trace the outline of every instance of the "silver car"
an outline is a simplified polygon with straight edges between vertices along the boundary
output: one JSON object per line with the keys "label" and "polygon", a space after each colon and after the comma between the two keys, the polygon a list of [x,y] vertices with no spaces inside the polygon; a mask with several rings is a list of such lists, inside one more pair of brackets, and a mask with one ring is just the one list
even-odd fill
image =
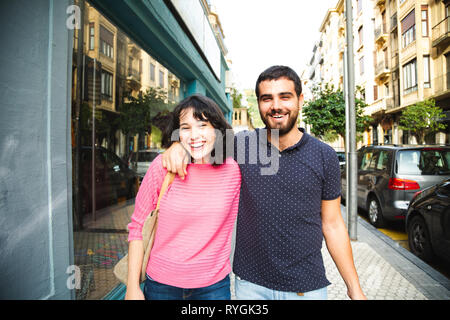
{"label": "silver car", "polygon": [[[364,209],[368,212],[370,223],[376,227],[382,227],[388,221],[404,219],[410,202],[415,193],[440,182],[450,177],[450,146],[420,145],[409,146],[405,145],[384,145],[382,146],[367,146],[358,150],[358,185],[357,190],[358,206]],[[342,198],[346,199],[346,174],[345,169],[341,171],[342,179]]]}
{"label": "silver car", "polygon": [[147,150],[142,150],[138,152],[132,152],[130,162],[130,166],[138,175],[141,182],[146,173],[151,163],[161,152],[161,150],[151,149]]}

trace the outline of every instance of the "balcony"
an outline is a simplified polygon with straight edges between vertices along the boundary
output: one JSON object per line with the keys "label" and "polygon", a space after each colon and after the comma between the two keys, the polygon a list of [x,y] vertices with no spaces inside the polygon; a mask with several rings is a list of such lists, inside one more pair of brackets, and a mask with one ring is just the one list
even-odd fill
{"label": "balcony", "polygon": [[375,3],[375,7],[379,7],[380,9],[380,10],[384,8],[385,6],[386,0],[375,0],[374,3]]}
{"label": "balcony", "polygon": [[395,108],[396,107],[395,105],[394,98],[392,97],[389,97],[385,98],[385,100],[386,110],[390,110]]}
{"label": "balcony", "polygon": [[392,97],[388,96],[387,97],[383,97],[378,99],[372,104],[368,107],[367,108],[367,114],[369,114],[372,116],[380,115],[385,113],[385,111],[390,110],[394,108],[394,100]]}
{"label": "balcony", "polygon": [[445,96],[449,96],[450,94],[450,72],[446,72],[448,73],[443,73],[432,79],[431,87],[432,87],[434,93],[433,97]]}
{"label": "balcony", "polygon": [[380,83],[383,83],[389,78],[390,74],[390,70],[388,65],[387,62],[383,61],[379,61],[375,67],[375,80]]}
{"label": "balcony", "polygon": [[129,67],[127,77],[127,82],[133,90],[139,90],[141,86],[141,75],[139,71],[135,69]]}
{"label": "balcony", "polygon": [[449,19],[450,17],[447,17],[441,21],[436,25],[432,28],[432,46],[435,47],[443,47],[447,46],[450,42],[450,28]]}
{"label": "balcony", "polygon": [[375,35],[375,42],[381,47],[387,42],[388,36],[385,23],[375,28],[374,37]]}

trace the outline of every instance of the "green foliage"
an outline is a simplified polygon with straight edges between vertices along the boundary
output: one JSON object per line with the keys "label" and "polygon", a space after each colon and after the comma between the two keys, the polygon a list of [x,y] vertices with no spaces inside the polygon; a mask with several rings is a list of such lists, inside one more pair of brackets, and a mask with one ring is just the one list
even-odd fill
{"label": "green foliage", "polygon": [[[343,91],[339,89],[335,90],[333,86],[326,84],[324,89],[318,88],[313,89],[313,100],[307,101],[303,107],[303,119],[305,123],[311,125],[311,132],[316,136],[323,140],[332,139],[334,135],[338,135],[345,139],[345,99]],[[355,97],[356,119],[356,131],[361,133],[368,129],[370,125],[371,117],[364,115],[364,109],[367,105],[364,100]],[[357,93],[360,93],[361,89],[357,88]]]}
{"label": "green foliage", "polygon": [[245,90],[246,94],[247,102],[249,107],[248,109],[249,115],[252,121],[253,126],[256,128],[264,128],[265,126],[260,116],[258,104],[256,95],[254,91],[255,90]]}
{"label": "green foliage", "polygon": [[151,88],[144,92],[140,92],[137,98],[130,96],[128,98],[128,102],[123,103],[120,109],[120,114],[118,120],[118,126],[125,135],[133,135],[147,133],[152,133],[152,120],[156,117],[173,110],[174,105],[170,105],[166,102],[167,98],[167,94],[165,90],[160,88]]}
{"label": "green foliage", "polygon": [[231,96],[233,108],[239,108],[241,107],[241,103],[242,97],[243,97],[241,93],[236,90],[238,89],[232,88],[231,91]]}
{"label": "green foliage", "polygon": [[414,135],[415,135],[419,144],[423,143],[427,134],[435,133],[446,128],[446,125],[438,120],[446,117],[441,108],[435,106],[435,100],[431,99],[427,99],[405,108],[399,120],[399,128],[406,131],[410,131]]}

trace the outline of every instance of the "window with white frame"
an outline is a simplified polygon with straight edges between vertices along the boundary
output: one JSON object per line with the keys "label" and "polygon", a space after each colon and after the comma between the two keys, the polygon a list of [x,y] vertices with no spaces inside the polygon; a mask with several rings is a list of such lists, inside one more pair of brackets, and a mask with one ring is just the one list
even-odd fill
{"label": "window with white frame", "polygon": [[417,66],[416,59],[413,59],[413,60],[409,62],[403,66],[403,70],[404,94],[408,94],[412,92],[417,91]]}
{"label": "window with white frame", "polygon": [[431,87],[430,64],[430,57],[429,55],[425,55],[423,58],[424,76],[424,88],[429,88]]}
{"label": "window with white frame", "polygon": [[363,56],[359,59],[360,75],[362,75],[364,74],[364,56]]}
{"label": "window with white frame", "polygon": [[362,11],[363,7],[363,0],[357,0],[357,12],[358,14]]}
{"label": "window with white frame", "polygon": [[159,86],[162,88],[164,88],[164,73],[163,71],[159,71]]}
{"label": "window with white frame", "polygon": [[100,52],[104,55],[110,58],[114,58],[114,34],[101,25],[100,28]]}
{"label": "window with white frame", "polygon": [[109,100],[113,99],[112,98],[113,78],[113,76],[111,73],[104,71],[102,71],[101,78],[101,93],[103,98]]}
{"label": "window with white frame", "polygon": [[94,50],[95,48],[95,25],[94,23],[90,23],[89,26],[89,50]]}
{"label": "window with white frame", "polygon": [[414,41],[415,41],[416,35],[415,14],[415,10],[413,10],[401,21],[402,31],[402,48],[404,48]]}
{"label": "window with white frame", "polygon": [[155,81],[155,66],[152,62],[150,65],[150,79],[151,81]]}
{"label": "window with white frame", "polygon": [[428,37],[428,5],[422,5],[421,8],[421,18],[422,36],[424,37]]}

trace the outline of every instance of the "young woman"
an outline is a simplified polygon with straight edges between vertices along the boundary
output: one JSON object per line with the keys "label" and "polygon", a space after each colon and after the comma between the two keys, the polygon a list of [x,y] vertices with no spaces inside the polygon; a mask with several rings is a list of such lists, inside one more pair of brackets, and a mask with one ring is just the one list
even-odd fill
{"label": "young woman", "polygon": [[160,189],[167,171],[162,165],[161,156],[157,157],[151,164],[144,178],[136,198],[134,211],[129,226],[129,272],[126,299],[169,300],[217,300],[230,300],[230,287],[229,274],[231,270],[230,258],[232,233],[238,209],[241,176],[238,164],[230,157],[226,157],[225,138],[231,126],[227,122],[217,104],[210,99],[200,95],[194,95],[182,101],[172,113],[172,118],[163,135],[163,147],[169,147],[175,136],[190,155],[193,161],[186,167],[189,174],[183,181],[177,175],[161,200],[156,234],[146,271],[147,277],[144,287],[144,292],[140,289],[139,278],[143,255],[142,226],[147,216],[156,206]]}

